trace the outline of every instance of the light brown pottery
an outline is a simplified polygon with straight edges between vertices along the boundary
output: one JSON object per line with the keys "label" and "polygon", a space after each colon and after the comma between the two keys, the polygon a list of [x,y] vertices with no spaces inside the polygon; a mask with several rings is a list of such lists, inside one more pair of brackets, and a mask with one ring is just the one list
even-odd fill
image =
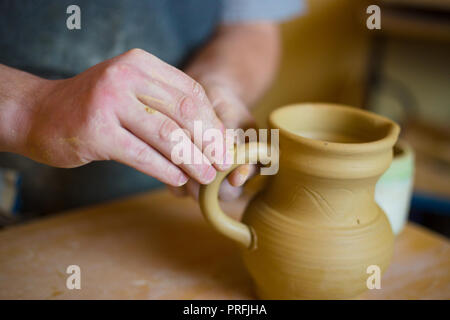
{"label": "light brown pottery", "polygon": [[[200,193],[200,204],[205,218],[216,230],[241,244],[242,257],[256,285],[256,290],[260,298],[269,299],[339,299],[355,297],[367,289],[368,266],[378,265],[382,272],[387,268],[392,254],[394,237],[385,214],[374,201],[375,183],[392,162],[393,150],[400,129],[394,122],[372,113],[349,107],[327,104],[298,104],[284,107],[273,112],[270,117],[270,127],[280,129],[279,145],[280,149],[279,171],[276,175],[270,176],[264,189],[249,203],[241,222],[231,219],[220,209],[217,195],[221,182],[236,165],[227,172],[220,173],[212,184],[202,187]],[[259,158],[257,142],[238,147],[249,149],[248,159]]]}

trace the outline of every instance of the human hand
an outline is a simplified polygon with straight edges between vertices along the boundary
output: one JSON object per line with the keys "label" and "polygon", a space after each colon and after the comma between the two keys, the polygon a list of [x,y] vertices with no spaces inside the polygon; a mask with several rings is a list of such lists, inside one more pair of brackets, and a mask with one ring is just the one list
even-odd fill
{"label": "human hand", "polygon": [[[40,162],[57,167],[77,167],[96,160],[115,160],[135,168],[169,185],[180,186],[187,182],[188,178],[199,183],[210,183],[215,177],[217,169],[224,170],[230,166],[225,164],[214,164],[214,160],[203,153],[208,144],[196,145],[189,139],[183,139],[192,152],[203,160],[201,164],[189,164],[183,163],[177,166],[171,160],[171,151],[175,143],[169,138],[176,129],[185,129],[193,136],[194,120],[202,120],[203,131],[213,127],[224,133],[224,126],[217,116],[202,87],[186,74],[142,50],[134,49],[119,56],[101,63],[72,78],[61,80],[43,80],[33,105],[23,120],[23,128],[26,132],[26,142],[20,153]],[[224,147],[223,154],[227,153]]]}
{"label": "human hand", "polygon": [[[232,86],[226,82],[215,79],[207,79],[203,81],[200,80],[213,107],[217,115],[227,129],[236,129],[240,128],[245,130],[249,128],[256,128],[254,119],[246,105],[241,100]],[[228,201],[239,197],[242,192],[242,187],[249,177],[255,174],[257,167],[254,165],[249,165],[245,164],[240,166],[231,172],[223,182],[220,189],[219,194],[220,199]],[[181,187],[168,187],[171,192],[178,196],[182,196],[189,195],[195,199],[198,199],[200,186],[198,182],[191,179]],[[237,143],[242,143],[245,141],[234,141]]]}

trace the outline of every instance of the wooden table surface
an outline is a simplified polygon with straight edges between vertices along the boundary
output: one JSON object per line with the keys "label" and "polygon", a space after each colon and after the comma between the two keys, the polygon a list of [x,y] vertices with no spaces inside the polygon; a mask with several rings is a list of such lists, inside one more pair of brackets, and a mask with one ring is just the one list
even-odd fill
{"label": "wooden table surface", "polygon": [[[175,198],[166,191],[157,191],[99,206],[85,208],[0,231],[0,299],[227,299],[255,299],[250,279],[241,262],[234,244],[214,232],[204,221],[194,200]],[[393,262],[382,279],[381,289],[368,291],[359,298],[379,299],[450,299],[450,245],[448,240],[417,225],[408,224],[396,240]],[[70,265],[78,265],[81,269],[81,290],[68,290],[66,286],[66,268]],[[227,211],[238,217],[246,203],[246,198],[223,206]]]}

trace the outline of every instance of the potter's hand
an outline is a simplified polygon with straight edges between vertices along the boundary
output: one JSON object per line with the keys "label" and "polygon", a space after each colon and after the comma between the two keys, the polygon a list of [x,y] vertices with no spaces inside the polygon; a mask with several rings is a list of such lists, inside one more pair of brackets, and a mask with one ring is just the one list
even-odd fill
{"label": "potter's hand", "polygon": [[[278,65],[280,49],[280,39],[277,24],[272,22],[255,22],[227,24],[218,27],[215,34],[205,46],[199,50],[186,68],[186,73],[199,81],[204,87],[210,100],[214,105],[216,113],[228,128],[245,128],[253,126],[253,121],[247,108],[255,103],[267,88],[274,76]],[[256,171],[255,167],[242,166],[238,168],[231,173],[222,185],[220,195],[221,199],[230,199],[239,195],[241,188],[235,188],[231,186],[239,186],[244,183],[248,175]],[[196,198],[199,190],[199,185],[191,181],[186,184],[185,188],[174,190],[177,194],[184,194],[188,192]]]}
{"label": "potter's hand", "polygon": [[[206,80],[201,82],[212,105],[217,115],[224,124],[226,128],[233,129],[242,128],[244,130],[255,126],[254,120],[250,112],[232,88],[232,86],[217,80]],[[219,195],[222,200],[231,200],[239,197],[242,192],[242,186],[248,178],[256,173],[257,169],[255,165],[242,165],[231,172],[221,185]],[[183,187],[169,187],[173,194],[180,196],[190,195],[196,200],[198,197],[200,186],[197,182],[190,179]],[[243,141],[236,141],[236,143],[243,143]]]}
{"label": "potter's hand", "polygon": [[183,139],[191,151],[204,160],[201,164],[185,164],[175,165],[171,160],[171,150],[178,141],[172,143],[170,134],[180,128],[185,129],[193,136],[194,120],[201,120],[203,129],[215,128],[224,132],[224,126],[216,115],[202,87],[186,74],[142,50],[135,49],[99,64],[72,78],[61,80],[44,80],[10,68],[2,67],[2,75],[9,72],[19,72],[21,77],[32,77],[30,88],[27,95],[33,101],[22,108],[19,103],[15,111],[5,108],[0,115],[21,123],[9,133],[21,137],[14,142],[7,133],[0,135],[0,142],[7,146],[4,151],[16,152],[48,165],[67,168],[80,166],[95,160],[115,160],[133,167],[170,185],[177,186],[183,185],[190,178],[200,183],[210,183],[215,177],[216,169],[224,169],[230,166],[211,164],[214,159],[207,159],[201,146],[194,146],[190,139]]}

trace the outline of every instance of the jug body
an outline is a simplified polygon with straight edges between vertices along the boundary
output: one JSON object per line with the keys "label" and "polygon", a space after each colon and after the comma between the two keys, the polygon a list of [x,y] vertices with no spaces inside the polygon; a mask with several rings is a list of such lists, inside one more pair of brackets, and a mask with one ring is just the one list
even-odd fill
{"label": "jug body", "polygon": [[265,187],[248,205],[241,223],[231,219],[222,212],[217,201],[217,194],[221,181],[227,174],[222,172],[212,185],[202,187],[200,193],[200,204],[204,215],[216,230],[241,244],[241,251],[244,262],[254,280],[259,297],[269,299],[342,299],[355,297],[368,288],[368,270],[379,270],[381,274],[388,266],[392,255],[394,238],[387,216],[374,201],[375,183],[392,162],[393,147],[398,137],[399,127],[393,122],[383,117],[364,111],[349,107],[325,104],[300,104],[280,108],[272,113],[269,120],[271,128],[279,129],[279,172],[269,178]]}
{"label": "jug body", "polygon": [[[271,202],[276,201],[266,190],[257,195],[249,204],[243,216],[243,222],[251,226],[257,238],[257,248],[253,250],[240,249],[245,264],[255,283],[257,295],[264,299],[342,299],[355,297],[366,290],[368,277],[367,268],[374,265],[380,268],[381,274],[388,267],[393,249],[393,235],[388,221],[383,211],[374,203],[366,203],[363,208],[359,207],[346,217],[347,223],[337,223],[333,225],[333,219],[339,220],[339,217],[332,217],[339,214],[329,209],[335,204],[327,203],[327,195],[309,186],[299,185],[294,196],[298,198],[299,205],[292,208],[274,208]],[[319,216],[325,221],[322,225],[318,219],[314,222],[306,216],[310,214]],[[372,217],[366,220],[360,217],[359,210],[364,210],[364,215]]]}

